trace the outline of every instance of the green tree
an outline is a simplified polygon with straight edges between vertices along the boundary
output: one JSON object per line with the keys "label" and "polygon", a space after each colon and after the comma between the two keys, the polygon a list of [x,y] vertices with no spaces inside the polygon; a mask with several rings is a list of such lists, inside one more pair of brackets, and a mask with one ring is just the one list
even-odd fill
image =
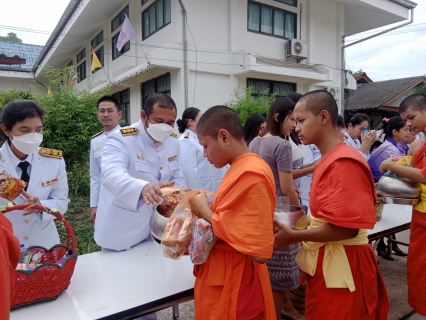
{"label": "green tree", "polygon": [[269,95],[268,91],[266,91],[262,94],[256,97],[252,95],[253,91],[253,87],[243,88],[239,87],[234,90],[234,94],[231,101],[227,102],[225,105],[235,110],[239,116],[243,125],[249,116],[254,113],[258,113],[266,118],[269,108],[275,98],[275,95]]}
{"label": "green tree", "polygon": [[425,96],[426,96],[426,87],[417,87],[414,92],[416,94],[421,94]]}
{"label": "green tree", "polygon": [[2,40],[16,42],[22,43],[22,40],[19,38],[18,38],[16,34],[12,32],[11,32],[6,35],[8,36],[0,36],[0,40]]}

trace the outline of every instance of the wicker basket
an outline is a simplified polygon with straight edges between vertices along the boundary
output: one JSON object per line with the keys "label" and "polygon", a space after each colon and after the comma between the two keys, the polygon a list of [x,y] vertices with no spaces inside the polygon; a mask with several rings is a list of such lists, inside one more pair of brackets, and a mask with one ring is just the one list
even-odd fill
{"label": "wicker basket", "polygon": [[[58,211],[52,210],[46,207],[27,204],[10,206],[1,211],[3,214],[11,211],[27,209],[29,207],[51,214],[65,225],[67,232],[67,244],[64,246],[59,244],[54,246],[49,250],[45,248],[36,246],[29,247],[28,250],[33,254],[40,252],[42,254],[41,265],[30,271],[15,270],[14,293],[12,301],[12,309],[37,302],[56,299],[60,293],[68,288],[77,260],[76,242],[74,232],[68,223]],[[55,263],[70,251],[71,248],[73,254],[69,256],[62,266]],[[72,241],[72,247],[69,246]]]}
{"label": "wicker basket", "polygon": [[384,204],[376,204],[375,207],[376,221],[380,221],[381,220],[384,206]]}

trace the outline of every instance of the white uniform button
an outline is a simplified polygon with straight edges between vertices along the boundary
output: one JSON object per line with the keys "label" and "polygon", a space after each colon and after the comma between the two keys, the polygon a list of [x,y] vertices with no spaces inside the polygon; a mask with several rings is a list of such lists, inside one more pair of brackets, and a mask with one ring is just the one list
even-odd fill
{"label": "white uniform button", "polygon": [[154,150],[158,153],[159,151],[159,149]]}
{"label": "white uniform button", "polygon": [[159,168],[161,170],[164,168],[160,165]]}
{"label": "white uniform button", "polygon": [[24,221],[25,223],[29,223],[29,219],[25,219]]}
{"label": "white uniform button", "polygon": [[25,236],[24,239],[27,240],[30,238],[27,236]]}

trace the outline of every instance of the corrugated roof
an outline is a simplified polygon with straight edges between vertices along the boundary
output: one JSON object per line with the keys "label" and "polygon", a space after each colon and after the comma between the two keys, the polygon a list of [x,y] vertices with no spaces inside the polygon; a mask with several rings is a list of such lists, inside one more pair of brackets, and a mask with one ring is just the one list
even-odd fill
{"label": "corrugated roof", "polygon": [[351,91],[349,95],[346,110],[356,110],[377,108],[409,88],[416,86],[422,80],[426,82],[425,76],[414,77],[397,79],[367,83],[365,83],[358,85],[357,90]]}
{"label": "corrugated roof", "polygon": [[21,43],[17,42],[7,41],[0,40],[0,55],[2,54],[8,57],[12,57],[17,56],[26,59],[26,64],[12,65],[4,65],[0,64],[0,69],[13,69],[31,71],[44,46]]}

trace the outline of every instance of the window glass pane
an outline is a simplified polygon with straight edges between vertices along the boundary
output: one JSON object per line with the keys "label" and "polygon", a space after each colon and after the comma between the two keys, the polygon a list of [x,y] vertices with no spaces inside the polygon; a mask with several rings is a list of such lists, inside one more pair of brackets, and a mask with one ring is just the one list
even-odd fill
{"label": "window glass pane", "polygon": [[273,93],[277,95],[278,96],[285,96],[295,90],[294,85],[289,83],[273,82]]}
{"label": "window glass pane", "polygon": [[252,87],[253,89],[253,94],[263,94],[266,90],[268,94],[270,91],[270,82],[265,80],[259,80],[249,79],[248,82],[248,87]]}
{"label": "window glass pane", "polygon": [[297,6],[297,0],[274,0],[285,4],[286,4],[294,6]]}
{"label": "window glass pane", "polygon": [[156,26],[157,28],[161,28],[162,27],[164,22],[163,19],[163,0],[157,0],[155,4],[156,8]]}
{"label": "window glass pane", "polygon": [[170,75],[168,75],[158,78],[157,85],[157,92],[163,93],[170,90]]}
{"label": "window glass pane", "polygon": [[151,80],[152,81],[148,81],[142,84],[142,95],[143,99],[145,99],[150,95],[155,93],[155,81]]}
{"label": "window glass pane", "polygon": [[296,31],[295,29],[296,25],[296,15],[288,13],[286,13],[285,22],[285,38],[296,38]]}
{"label": "window glass pane", "polygon": [[128,51],[130,50],[130,41],[128,41],[123,47],[121,51],[121,54],[123,54]]}
{"label": "window glass pane", "polygon": [[280,36],[284,37],[284,18],[285,14],[283,11],[279,10],[275,10],[274,13],[274,35]]}
{"label": "window glass pane", "polygon": [[149,12],[147,10],[142,13],[142,25],[143,37],[144,39],[148,37],[149,35]]}
{"label": "window glass pane", "polygon": [[155,5],[154,5],[149,8],[149,26],[150,34],[154,33],[156,29],[155,20]]}
{"label": "window glass pane", "polygon": [[111,42],[112,46],[112,58],[113,60],[117,58],[119,55],[119,53],[116,47],[118,38],[119,33],[118,35],[117,33],[117,35],[113,37]]}
{"label": "window glass pane", "polygon": [[171,19],[171,4],[170,0],[164,0],[164,25],[170,23]]}
{"label": "window glass pane", "polygon": [[130,90],[128,89],[124,90],[122,92],[121,100],[122,98],[121,102],[124,103],[130,102]]}
{"label": "window glass pane", "polygon": [[142,0],[142,4],[140,5],[143,5],[149,1],[150,0]]}
{"label": "window glass pane", "polygon": [[272,8],[264,6],[262,6],[261,9],[261,32],[268,33],[272,34],[272,12],[273,12]]}
{"label": "window glass pane", "polygon": [[112,20],[111,25],[111,32],[112,32],[118,28],[120,24],[120,19],[118,15],[117,17]]}
{"label": "window glass pane", "polygon": [[256,4],[252,3],[249,3],[248,11],[249,9],[248,18],[248,29],[251,30],[256,31],[260,31],[260,6]]}
{"label": "window glass pane", "polygon": [[124,22],[126,14],[128,18],[129,14],[129,7],[127,6],[120,14],[120,24],[122,24]]}
{"label": "window glass pane", "polygon": [[131,124],[130,121],[130,103],[123,103],[122,105],[121,103],[122,111],[122,118],[125,122],[125,126],[129,126]]}

